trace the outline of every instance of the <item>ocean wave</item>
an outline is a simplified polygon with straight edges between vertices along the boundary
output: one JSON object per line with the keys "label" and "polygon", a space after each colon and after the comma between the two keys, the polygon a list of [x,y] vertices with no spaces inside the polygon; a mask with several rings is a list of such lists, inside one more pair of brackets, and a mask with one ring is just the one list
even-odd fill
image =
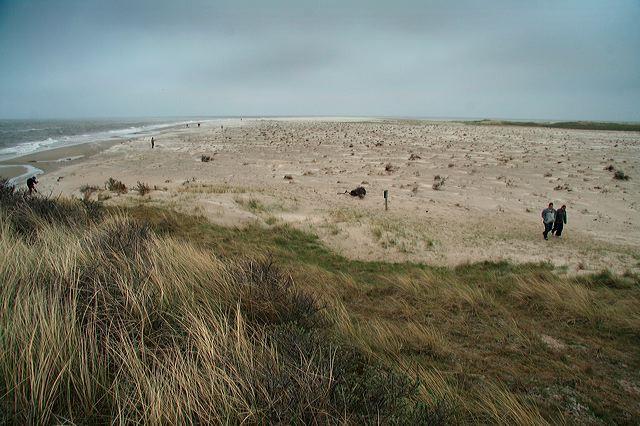
{"label": "ocean wave", "polygon": [[0,149],[0,160],[6,160],[47,150],[63,147],[95,142],[124,139],[129,137],[149,135],[157,131],[171,127],[193,122],[191,121],[182,121],[180,122],[171,122],[121,128],[80,135],[62,135],[41,140],[22,142],[15,145],[4,147]]}

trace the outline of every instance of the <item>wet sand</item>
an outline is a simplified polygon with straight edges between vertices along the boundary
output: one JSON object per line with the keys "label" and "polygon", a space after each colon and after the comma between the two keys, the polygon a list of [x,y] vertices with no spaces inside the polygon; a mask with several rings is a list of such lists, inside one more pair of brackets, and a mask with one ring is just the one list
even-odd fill
{"label": "wet sand", "polygon": [[52,173],[63,167],[75,164],[79,162],[90,158],[96,154],[113,146],[121,141],[106,141],[102,142],[95,142],[64,147],[56,148],[3,161],[0,161],[0,176],[8,179],[17,185],[23,184],[30,175],[39,175],[45,173]]}

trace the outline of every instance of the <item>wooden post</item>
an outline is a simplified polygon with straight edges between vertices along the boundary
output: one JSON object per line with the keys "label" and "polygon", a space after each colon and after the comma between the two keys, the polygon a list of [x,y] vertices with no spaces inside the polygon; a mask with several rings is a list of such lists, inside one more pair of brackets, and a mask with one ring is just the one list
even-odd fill
{"label": "wooden post", "polygon": [[388,210],[388,190],[384,190],[383,194],[385,202],[385,210]]}

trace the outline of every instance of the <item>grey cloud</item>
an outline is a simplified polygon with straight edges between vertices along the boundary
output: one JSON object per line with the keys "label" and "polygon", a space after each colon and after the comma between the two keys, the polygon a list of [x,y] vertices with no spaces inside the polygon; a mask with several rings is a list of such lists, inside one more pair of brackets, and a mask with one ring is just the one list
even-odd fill
{"label": "grey cloud", "polygon": [[633,53],[640,50],[640,4],[635,0],[605,2],[594,0],[462,1],[274,1],[61,0],[53,2],[40,0],[0,1],[0,116],[106,115],[259,114],[335,114],[429,116],[493,116],[519,118],[568,118],[640,120],[640,56]]}

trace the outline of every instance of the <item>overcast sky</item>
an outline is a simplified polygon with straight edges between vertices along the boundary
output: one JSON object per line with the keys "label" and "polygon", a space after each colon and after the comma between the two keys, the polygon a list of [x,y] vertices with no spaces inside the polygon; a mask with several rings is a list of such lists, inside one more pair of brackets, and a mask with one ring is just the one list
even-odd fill
{"label": "overcast sky", "polygon": [[283,0],[230,1],[106,0],[0,0],[0,118],[25,118],[220,115],[357,115],[433,117],[478,117],[536,119],[588,119],[640,121],[640,0],[415,1]]}

